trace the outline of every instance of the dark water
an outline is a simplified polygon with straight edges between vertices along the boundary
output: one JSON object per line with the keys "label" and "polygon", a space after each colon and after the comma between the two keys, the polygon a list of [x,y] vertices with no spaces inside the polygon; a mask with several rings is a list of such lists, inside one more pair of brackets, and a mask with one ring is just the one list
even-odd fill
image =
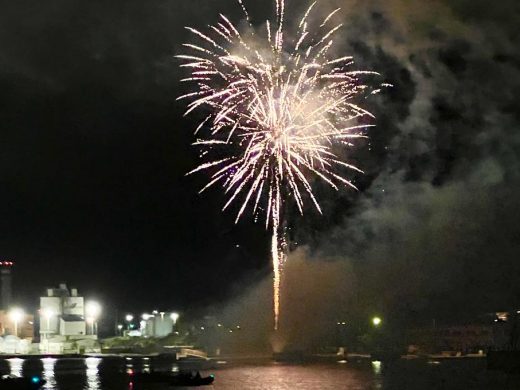
{"label": "dark water", "polygon": [[[520,375],[486,370],[485,359],[471,359],[467,358],[436,361],[420,360],[402,360],[390,365],[366,360],[352,361],[341,363],[294,365],[269,362],[245,364],[220,364],[210,371],[206,370],[203,374],[212,373],[216,376],[215,385],[206,388],[227,390],[232,389],[242,390],[253,389],[279,390],[292,389],[418,389],[520,389]],[[143,358],[139,357],[130,359],[92,357],[72,359],[14,359],[0,360],[0,374],[8,374],[29,376],[40,375],[47,381],[44,389],[69,390],[138,390],[130,384],[132,372],[168,371],[174,372],[179,370],[179,366],[168,360]],[[166,388],[168,387],[143,387],[151,389]]]}

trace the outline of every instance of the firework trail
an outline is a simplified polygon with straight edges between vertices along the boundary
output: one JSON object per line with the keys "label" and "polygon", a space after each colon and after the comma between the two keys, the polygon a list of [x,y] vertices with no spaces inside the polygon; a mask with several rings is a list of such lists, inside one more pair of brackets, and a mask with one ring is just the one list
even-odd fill
{"label": "firework trail", "polygon": [[180,66],[189,69],[191,77],[181,80],[194,84],[193,91],[177,99],[190,99],[186,114],[205,108],[207,115],[194,132],[198,138],[194,145],[201,147],[204,162],[191,173],[207,170],[211,172],[210,181],[200,192],[220,183],[229,197],[223,209],[237,202],[238,206],[237,222],[249,207],[256,220],[261,216],[265,217],[266,228],[272,228],[272,254],[274,274],[274,313],[276,330],[279,322],[281,272],[285,258],[285,239],[282,217],[284,205],[289,199],[293,199],[301,215],[307,198],[321,214],[321,208],[312,190],[311,181],[315,178],[321,179],[337,190],[340,185],[355,188],[354,184],[341,171],[362,171],[338,155],[336,150],[352,147],[352,140],[364,137],[372,114],[357,103],[358,97],[378,93],[381,89],[371,89],[361,81],[361,77],[378,74],[370,71],[352,70],[353,60],[351,56],[337,57],[329,55],[334,42],[333,37],[342,25],[331,25],[332,18],[338,9],[328,15],[316,29],[310,29],[309,17],[317,2],[312,3],[299,23],[294,40],[285,39],[285,0],[276,0],[276,22],[266,21],[266,34],[259,34],[252,26],[250,16],[242,0],[237,0],[243,11],[248,27],[240,29],[221,13],[219,23],[208,27],[208,33],[187,27],[194,37],[194,43],[185,44],[189,54],[177,56],[185,62]]}

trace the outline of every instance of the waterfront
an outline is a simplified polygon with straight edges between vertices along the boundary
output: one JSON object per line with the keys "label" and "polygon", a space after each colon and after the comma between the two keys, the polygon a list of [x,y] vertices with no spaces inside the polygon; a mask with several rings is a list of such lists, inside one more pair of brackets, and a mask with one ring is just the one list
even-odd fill
{"label": "waterfront", "polygon": [[[340,363],[316,364],[283,364],[267,361],[236,364],[220,362],[211,370],[204,371],[203,374],[215,373],[216,378],[215,384],[210,388],[226,390],[233,389],[253,390],[320,389],[487,389],[517,389],[520,382],[519,375],[486,370],[485,359],[468,359],[421,360],[401,360],[389,365],[364,359]],[[130,372],[175,371],[180,369],[176,363],[166,360],[137,357],[123,359],[90,357],[91,358],[59,359],[50,358],[36,359],[9,359],[0,361],[0,371],[2,375],[9,374],[29,376],[40,375],[47,381],[44,390],[117,390],[132,389]],[[144,387],[153,389],[163,387]]]}

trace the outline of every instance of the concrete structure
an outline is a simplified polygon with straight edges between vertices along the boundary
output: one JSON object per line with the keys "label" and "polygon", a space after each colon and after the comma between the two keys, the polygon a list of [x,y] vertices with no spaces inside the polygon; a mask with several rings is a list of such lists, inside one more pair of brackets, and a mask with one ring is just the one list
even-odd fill
{"label": "concrete structure", "polygon": [[11,307],[12,292],[12,284],[11,277],[12,268],[14,264],[12,261],[0,261],[0,305],[1,305],[0,309],[7,310]]}
{"label": "concrete structure", "polygon": [[86,335],[86,327],[84,298],[78,295],[78,291],[74,288],[68,289],[66,283],[61,283],[58,288],[51,288],[47,289],[47,296],[40,297],[40,333],[42,337],[53,335],[81,336]]}
{"label": "concrete structure", "polygon": [[92,317],[92,313],[87,313],[88,309],[83,297],[78,295],[77,289],[73,288],[69,289],[65,283],[61,283],[58,288],[51,288],[47,289],[47,295],[40,298],[40,350],[47,352],[59,353],[71,351],[75,352],[87,350],[92,350],[96,348],[97,333],[96,318]]}

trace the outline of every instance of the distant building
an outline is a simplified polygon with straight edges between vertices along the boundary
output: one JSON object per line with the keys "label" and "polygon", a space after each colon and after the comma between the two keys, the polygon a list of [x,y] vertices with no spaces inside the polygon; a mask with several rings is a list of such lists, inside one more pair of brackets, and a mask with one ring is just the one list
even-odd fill
{"label": "distant building", "polygon": [[40,335],[44,338],[48,335],[79,336],[83,336],[87,334],[87,329],[85,317],[84,298],[78,295],[78,291],[74,288],[68,289],[65,283],[61,283],[58,288],[51,288],[47,289],[47,296],[40,297]]}
{"label": "distant building", "polygon": [[52,352],[62,352],[67,348],[67,343],[76,345],[81,344],[80,340],[89,340],[93,341],[97,340],[97,325],[96,318],[89,318],[86,311],[86,306],[83,297],[78,295],[78,291],[75,287],[69,289],[65,283],[61,283],[58,288],[51,288],[47,289],[47,295],[40,297],[40,349]]}
{"label": "distant building", "polygon": [[175,323],[177,319],[177,314],[170,312],[161,312],[155,311],[151,314],[143,314],[140,329],[142,336],[147,337],[164,337],[174,332]]}

